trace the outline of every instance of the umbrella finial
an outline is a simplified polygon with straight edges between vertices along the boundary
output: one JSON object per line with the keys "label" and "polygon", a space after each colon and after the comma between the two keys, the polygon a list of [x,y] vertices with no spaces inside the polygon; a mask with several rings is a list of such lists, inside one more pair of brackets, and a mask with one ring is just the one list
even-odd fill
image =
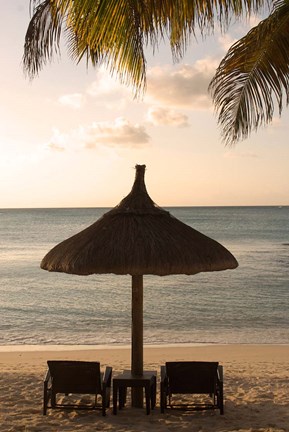
{"label": "umbrella finial", "polygon": [[146,165],[137,165],[139,164],[135,165],[136,172],[135,179],[132,190],[143,192],[147,193],[147,192],[144,179],[145,175]]}
{"label": "umbrella finial", "polygon": [[145,183],[144,178],[146,167],[145,165],[138,165],[138,163],[135,167],[136,171],[135,179],[131,191],[114,209],[110,211],[110,214],[122,212],[140,214],[138,213],[148,214],[155,213],[157,210],[158,213],[162,212],[167,213],[166,211],[159,208],[153,201],[148,194]]}

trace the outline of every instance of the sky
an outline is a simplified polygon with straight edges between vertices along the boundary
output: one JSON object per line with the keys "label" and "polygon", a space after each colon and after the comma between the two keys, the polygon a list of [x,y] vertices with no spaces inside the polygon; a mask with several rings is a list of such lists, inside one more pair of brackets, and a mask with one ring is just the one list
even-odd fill
{"label": "sky", "polygon": [[29,0],[1,1],[0,42],[1,46],[0,103],[0,208],[97,207],[111,207],[119,203],[130,191],[134,180],[136,164],[146,164],[146,184],[149,195],[159,206],[202,206],[289,205],[289,142],[289,109],[284,109],[281,119],[276,113],[272,124],[252,134],[250,138],[232,147],[226,147],[222,141],[212,103],[207,88],[217,66],[231,44],[259,21],[257,17],[246,23],[236,23],[223,35],[217,31],[205,40],[192,41],[184,59],[175,65],[166,43],[154,54],[147,52],[148,80],[144,98],[134,99],[131,89],[122,85],[103,68],[86,67],[86,63],[74,64],[62,49],[61,57],[45,67],[32,82],[23,73],[22,62],[24,39],[29,20]]}

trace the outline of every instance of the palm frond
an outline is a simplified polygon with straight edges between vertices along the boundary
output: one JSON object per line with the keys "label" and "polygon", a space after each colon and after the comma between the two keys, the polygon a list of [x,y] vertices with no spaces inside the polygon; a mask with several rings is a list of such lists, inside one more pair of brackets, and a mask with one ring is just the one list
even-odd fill
{"label": "palm frond", "polygon": [[152,1],[146,1],[149,19],[153,26],[153,36],[163,37],[165,35],[169,38],[173,56],[176,61],[180,60],[183,56],[191,40],[191,36],[195,36],[196,30],[200,30],[201,34],[205,36],[213,33],[217,23],[223,31],[227,29],[232,17],[239,19],[261,11],[272,4],[267,0],[246,0],[242,1],[236,0],[197,0],[193,1],[189,0],[173,0]]}
{"label": "palm frond", "polygon": [[39,73],[39,72],[46,63],[52,60],[54,54],[60,54],[59,47],[63,17],[59,12],[52,1],[46,0],[42,2],[36,1],[34,7],[33,14],[26,33],[25,39],[23,61],[23,66],[29,77],[32,78]]}
{"label": "palm frond", "polygon": [[138,8],[138,3],[133,0],[101,1],[96,5],[95,1],[86,0],[85,3],[86,8],[74,9],[70,15],[68,23],[72,36],[70,40],[70,52],[73,59],[79,62],[81,58],[86,57],[94,66],[102,64],[106,65],[109,69],[112,75],[117,74],[122,82],[133,85],[137,92],[141,86],[145,86],[146,64],[143,48],[144,48],[144,35],[141,29],[140,14]]}
{"label": "palm frond", "polygon": [[137,93],[145,87],[146,69],[146,60],[144,54],[144,47],[150,45],[155,49],[164,37],[169,38],[174,59],[178,60],[182,58],[190,41],[197,28],[205,35],[214,31],[215,22],[225,29],[232,16],[239,18],[257,11],[263,8],[270,0],[184,0],[45,0],[31,0],[33,14],[26,34],[23,63],[30,77],[36,76],[46,62],[51,61],[54,53],[59,53],[59,43],[61,32],[66,35],[68,52],[77,63],[84,57],[95,66],[100,64],[104,64],[125,83],[133,85]]}
{"label": "palm frond", "polygon": [[232,46],[220,64],[213,79],[210,84],[210,89],[218,116],[218,122],[221,127],[223,138],[226,144],[232,144],[239,140],[247,138],[252,131],[272,121],[276,104],[281,115],[284,97],[288,106],[289,100],[289,2],[278,0],[275,4],[272,12],[268,17]]}

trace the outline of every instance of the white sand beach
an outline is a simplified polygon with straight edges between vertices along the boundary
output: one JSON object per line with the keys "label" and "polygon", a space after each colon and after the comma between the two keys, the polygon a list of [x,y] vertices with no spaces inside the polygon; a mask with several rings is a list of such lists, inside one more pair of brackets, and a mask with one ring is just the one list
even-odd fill
{"label": "white sand beach", "polygon": [[31,350],[25,351],[18,347],[11,351],[0,349],[0,432],[15,431],[79,431],[88,432],[93,431],[142,432],[147,431],[158,432],[171,431],[234,432],[279,432],[289,431],[289,345],[209,345],[205,346],[185,346],[145,347],[144,355],[145,369],[158,370],[158,382],[160,365],[171,360],[199,360],[218,361],[224,368],[225,415],[221,416],[218,411],[191,411],[167,410],[165,414],[160,414],[159,403],[159,386],[157,397],[157,407],[147,416],[144,409],[132,408],[128,405],[115,416],[112,412],[112,407],[108,410],[106,418],[102,416],[100,411],[79,411],[49,410],[47,416],[42,416],[43,380],[48,359],[94,360],[100,362],[103,369],[107,365],[113,366],[113,374],[130,366],[130,350],[126,348],[112,348],[53,350]]}

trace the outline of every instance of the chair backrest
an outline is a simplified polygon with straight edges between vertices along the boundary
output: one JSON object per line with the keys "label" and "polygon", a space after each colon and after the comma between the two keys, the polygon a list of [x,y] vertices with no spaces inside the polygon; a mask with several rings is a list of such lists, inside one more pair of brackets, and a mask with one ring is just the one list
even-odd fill
{"label": "chair backrest", "polygon": [[53,391],[61,393],[79,393],[96,394],[101,393],[101,383],[100,362],[71,361],[61,360],[60,361],[50,360],[47,363],[52,379]]}
{"label": "chair backrest", "polygon": [[214,393],[216,385],[218,362],[206,362],[184,361],[179,362],[166,362],[166,371],[168,379],[169,388],[172,393],[180,393],[187,394],[185,393],[205,394]]}

